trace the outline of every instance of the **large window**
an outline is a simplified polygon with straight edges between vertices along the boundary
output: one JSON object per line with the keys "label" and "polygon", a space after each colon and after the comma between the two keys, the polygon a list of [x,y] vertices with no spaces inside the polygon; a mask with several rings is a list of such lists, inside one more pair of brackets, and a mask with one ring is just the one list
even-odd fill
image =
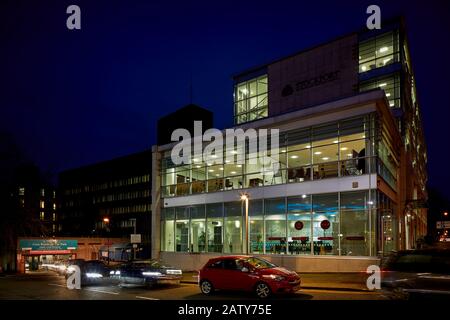
{"label": "large window", "polygon": [[361,83],[360,86],[360,92],[362,92],[378,88],[384,90],[387,99],[390,107],[397,108],[401,106],[400,82],[400,78],[399,74],[395,74],[387,77],[383,77],[369,80]]}
{"label": "large window", "polygon": [[[265,199],[250,199],[248,216],[249,244],[248,252],[252,254],[330,255],[366,256],[375,254],[377,247],[386,252],[395,247],[395,209],[391,201],[381,193],[365,191],[318,194],[304,194],[288,197]],[[208,252],[245,254],[245,225],[243,200],[234,202],[218,203],[163,209],[161,217],[161,250],[181,252]],[[378,236],[374,233],[378,229]]]}
{"label": "large window", "polygon": [[268,80],[267,75],[265,75],[255,79],[237,84],[235,87],[234,97],[235,109],[235,123],[238,124],[258,119],[263,118],[268,116]]}
{"label": "large window", "polygon": [[245,155],[245,163],[241,164],[234,163],[225,157],[220,164],[208,165],[200,159],[193,158],[191,164],[175,166],[170,160],[170,151],[165,152],[162,162],[161,187],[163,197],[184,196],[190,194],[208,193],[245,188],[253,188],[277,184],[294,183],[346,176],[362,175],[375,172],[375,166],[370,166],[374,159],[373,148],[369,148],[371,141],[375,141],[373,134],[380,131],[373,128],[376,124],[374,113],[366,116],[348,119],[324,125],[310,127],[283,132],[280,137],[279,152],[280,170],[274,173],[273,167],[264,167],[257,157],[259,155],[247,151]]}
{"label": "large window", "polygon": [[399,61],[399,38],[398,31],[392,31],[360,42],[359,47],[359,72],[362,73],[378,68],[386,66]]}

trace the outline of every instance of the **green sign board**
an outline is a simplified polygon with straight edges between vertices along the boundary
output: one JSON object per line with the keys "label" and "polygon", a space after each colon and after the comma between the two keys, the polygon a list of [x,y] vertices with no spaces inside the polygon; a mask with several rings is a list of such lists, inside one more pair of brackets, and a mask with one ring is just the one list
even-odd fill
{"label": "green sign board", "polygon": [[19,240],[19,248],[22,250],[43,251],[52,250],[73,250],[77,249],[78,245],[78,240],[70,240],[48,239],[37,239],[35,240]]}

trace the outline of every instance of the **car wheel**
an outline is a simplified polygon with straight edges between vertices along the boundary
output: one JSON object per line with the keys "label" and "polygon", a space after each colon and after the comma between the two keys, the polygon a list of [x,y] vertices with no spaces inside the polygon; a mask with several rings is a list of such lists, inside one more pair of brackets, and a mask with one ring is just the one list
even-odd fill
{"label": "car wheel", "polygon": [[261,282],[262,283],[258,283],[255,288],[255,292],[258,298],[264,299],[269,297],[271,294],[271,290],[269,286],[265,283]]}
{"label": "car wheel", "polygon": [[214,288],[211,282],[207,280],[202,280],[200,284],[200,288],[203,294],[208,295],[210,295],[214,292]]}

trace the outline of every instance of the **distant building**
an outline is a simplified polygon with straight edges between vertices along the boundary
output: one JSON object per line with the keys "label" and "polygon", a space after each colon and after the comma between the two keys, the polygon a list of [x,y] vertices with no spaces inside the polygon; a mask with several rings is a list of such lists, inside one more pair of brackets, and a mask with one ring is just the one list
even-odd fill
{"label": "distant building", "polygon": [[[249,129],[280,129],[278,157],[280,170],[275,173],[261,164],[252,162],[257,155],[246,150],[244,164],[228,163],[225,157],[238,151],[223,148],[224,157],[209,162],[195,157],[187,164],[175,165],[170,158],[174,143],[153,146],[153,184],[152,188],[153,238],[153,255],[188,270],[196,270],[210,258],[224,254],[255,254],[302,272],[335,271],[362,271],[369,265],[379,263],[378,256],[394,250],[415,248],[418,241],[427,233],[427,210],[423,207],[428,195],[425,188],[427,178],[426,166],[427,156],[420,110],[404,24],[402,19],[384,23],[382,30],[356,32],[239,74],[234,77],[234,128]],[[244,193],[249,200],[248,221],[241,198]]]}
{"label": "distant building", "polygon": [[190,104],[181,108],[174,112],[159,119],[157,123],[157,144],[160,145],[171,143],[171,135],[173,131],[179,128],[183,128],[188,130],[193,137],[194,133],[194,121],[202,121],[203,131],[204,131],[213,127],[213,112],[193,104]]}
{"label": "distant building", "polygon": [[73,237],[88,237],[98,236],[105,237],[126,238],[130,239],[130,235],[136,233],[141,235],[141,243],[137,252],[137,257],[144,258],[150,257],[151,239],[151,150],[134,154],[62,172],[59,176],[59,185],[61,204],[61,227],[58,232],[58,236]]}
{"label": "distant building", "polygon": [[13,168],[7,173],[9,176],[0,189],[0,197],[2,200],[3,210],[0,228],[0,269],[4,271],[15,271],[17,268],[16,264],[17,238],[22,236],[41,237],[52,237],[57,233],[59,225],[59,212],[56,189],[52,185],[42,174],[37,166],[28,164],[20,164]]}

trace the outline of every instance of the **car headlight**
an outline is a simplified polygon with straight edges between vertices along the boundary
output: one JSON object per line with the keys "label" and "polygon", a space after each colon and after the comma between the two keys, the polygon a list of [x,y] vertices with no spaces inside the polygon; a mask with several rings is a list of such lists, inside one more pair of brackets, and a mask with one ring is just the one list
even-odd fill
{"label": "car headlight", "polygon": [[120,270],[119,270],[115,271],[116,276],[117,275],[120,275],[121,274]]}
{"label": "car headlight", "polygon": [[166,273],[172,275],[181,275],[182,273],[182,271],[180,270],[166,270]]}
{"label": "car headlight", "polygon": [[103,276],[101,274],[97,273],[86,273],[86,276],[89,278],[102,278]]}
{"label": "car headlight", "polygon": [[110,275],[112,275],[116,273],[114,271],[110,271]]}
{"label": "car headlight", "polygon": [[159,272],[142,272],[142,275],[147,276],[158,276],[163,275]]}
{"label": "car headlight", "polygon": [[275,275],[271,274],[273,275],[263,275],[263,278],[269,279],[277,281],[282,281],[286,279],[285,277],[279,275]]}

